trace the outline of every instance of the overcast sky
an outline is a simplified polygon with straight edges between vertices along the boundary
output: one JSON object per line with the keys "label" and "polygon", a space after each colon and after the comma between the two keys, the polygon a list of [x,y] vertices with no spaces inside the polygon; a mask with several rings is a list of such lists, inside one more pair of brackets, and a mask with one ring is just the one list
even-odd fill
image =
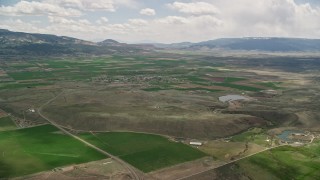
{"label": "overcast sky", "polygon": [[188,41],[195,42],[225,37],[291,37],[320,38],[320,0],[199,0],[182,0],[178,1],[170,0],[38,0],[0,0],[0,28],[18,31],[40,33],[45,33],[75,37],[87,40],[98,41],[110,38],[125,42],[141,42],[146,41],[170,43],[173,42],[183,42]]}

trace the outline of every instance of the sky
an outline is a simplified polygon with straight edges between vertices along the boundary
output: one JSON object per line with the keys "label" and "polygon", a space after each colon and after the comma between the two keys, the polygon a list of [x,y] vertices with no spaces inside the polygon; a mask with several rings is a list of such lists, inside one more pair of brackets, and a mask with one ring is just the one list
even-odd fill
{"label": "sky", "polygon": [[92,41],[101,41],[105,39],[114,39],[123,42],[135,43],[140,42],[155,42],[164,43],[187,42],[198,42],[220,38],[237,37],[283,37],[320,38],[320,0],[196,0],[182,0],[178,1],[172,0],[0,0],[0,28],[16,31],[35,33],[53,34],[61,36],[69,36]]}

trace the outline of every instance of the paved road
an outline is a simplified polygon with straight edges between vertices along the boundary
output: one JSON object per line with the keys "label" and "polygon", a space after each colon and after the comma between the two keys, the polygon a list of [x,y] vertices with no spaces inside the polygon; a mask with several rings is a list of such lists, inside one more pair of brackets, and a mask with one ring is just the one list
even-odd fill
{"label": "paved road", "polygon": [[139,180],[144,179],[140,177],[136,171],[136,169],[122,160],[115,156],[101,149],[73,134],[61,127],[56,123],[44,115],[43,115],[41,111],[43,108],[44,107],[52,102],[58,97],[65,92],[61,92],[53,98],[48,101],[42,105],[37,109],[38,114],[43,118],[45,119],[51,124],[56,127],[67,135],[68,135],[79,141],[88,146],[98,151],[99,152],[108,156],[119,163],[127,169],[129,170],[129,171],[132,175],[134,179]]}
{"label": "paved road", "polygon": [[203,170],[205,171],[198,172],[194,174],[187,176],[177,179],[177,180],[181,180],[192,177],[193,176],[201,174],[206,172],[209,171],[222,167],[226,165],[234,163],[241,160],[255,155],[269,150],[283,146],[286,146],[286,144],[282,144],[284,145],[274,146],[276,147],[267,148],[265,149],[252,154],[242,157],[238,159],[233,160],[226,163],[222,164],[218,166],[213,167],[209,169]]}

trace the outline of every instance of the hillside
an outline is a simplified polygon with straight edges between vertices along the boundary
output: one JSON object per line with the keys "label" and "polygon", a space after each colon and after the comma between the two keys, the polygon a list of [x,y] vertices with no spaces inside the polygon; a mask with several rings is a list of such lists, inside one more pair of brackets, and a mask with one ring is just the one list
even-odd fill
{"label": "hillside", "polygon": [[42,56],[81,55],[92,55],[115,54],[130,54],[140,52],[152,51],[156,48],[165,49],[181,49],[189,51],[218,49],[225,50],[263,51],[272,52],[305,52],[320,51],[320,39],[285,38],[224,38],[196,43],[185,42],[169,44],[162,44],[158,43],[152,44],[131,44],[121,43],[112,39],[107,39],[97,43],[69,37],[46,34],[41,34],[18,32],[14,32],[0,28],[0,56],[8,57],[21,56]]}
{"label": "hillside", "polygon": [[236,50],[247,50],[270,51],[281,51],[285,52],[290,51],[320,51],[320,39],[312,39],[292,38],[225,38],[197,43],[190,46],[192,48],[200,48],[204,47],[211,48],[218,48]]}
{"label": "hillside", "polygon": [[135,45],[131,45],[120,43],[114,40],[108,39],[99,43],[96,43],[70,37],[45,34],[41,34],[18,32],[13,32],[8,30],[0,29],[0,55],[5,57],[18,56],[22,55],[25,56],[50,56],[73,55],[93,55],[114,54],[119,53],[123,54],[144,51],[143,46]]}
{"label": "hillside", "polygon": [[291,52],[296,51],[300,52],[311,51],[320,51],[320,39],[314,39],[292,38],[260,38],[250,37],[248,38],[224,38],[213,40],[205,41],[197,43],[184,43],[162,44],[154,44],[159,48],[165,48],[169,49],[174,48],[174,49],[195,50],[212,49],[233,50],[243,50],[250,51],[254,50],[258,51],[281,52]]}
{"label": "hillside", "polygon": [[96,45],[95,43],[78,39],[64,36],[60,36],[45,34],[26,33],[22,32],[13,32],[8,30],[2,29],[0,29],[0,38],[1,46],[3,47],[10,46],[15,47],[13,46],[18,46],[32,44],[41,44],[62,45],[75,44],[84,45]]}

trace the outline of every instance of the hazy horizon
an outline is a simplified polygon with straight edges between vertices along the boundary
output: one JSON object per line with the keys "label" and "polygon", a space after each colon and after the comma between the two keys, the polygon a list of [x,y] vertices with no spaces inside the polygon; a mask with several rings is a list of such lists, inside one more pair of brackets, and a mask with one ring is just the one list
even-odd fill
{"label": "hazy horizon", "polygon": [[54,34],[61,36],[68,36],[91,41],[101,41],[105,39],[114,39],[121,42],[137,43],[146,42],[168,43],[187,42],[197,42],[221,38],[254,37],[284,37],[307,38],[316,38],[320,37],[320,5],[319,1],[311,0],[262,0],[258,2],[253,0],[231,0],[227,2],[222,0],[182,1],[165,0],[160,2],[155,0],[142,1],[132,0],[51,0],[30,1],[16,0],[11,1],[5,0],[0,0],[0,28],[16,31],[34,33]]}

